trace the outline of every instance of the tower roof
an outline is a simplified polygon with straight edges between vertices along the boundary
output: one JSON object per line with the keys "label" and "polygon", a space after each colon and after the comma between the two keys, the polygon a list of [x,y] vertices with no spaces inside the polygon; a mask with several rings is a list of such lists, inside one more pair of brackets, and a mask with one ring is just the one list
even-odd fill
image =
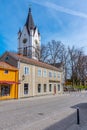
{"label": "tower roof", "polygon": [[26,26],[29,32],[30,29],[34,29],[35,27],[32,15],[31,10],[31,8],[29,8],[29,10],[26,22],[25,26]]}

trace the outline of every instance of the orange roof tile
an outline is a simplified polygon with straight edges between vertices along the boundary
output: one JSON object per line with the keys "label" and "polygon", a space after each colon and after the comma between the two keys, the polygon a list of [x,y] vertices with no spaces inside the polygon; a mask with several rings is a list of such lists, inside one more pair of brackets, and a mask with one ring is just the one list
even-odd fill
{"label": "orange roof tile", "polygon": [[10,65],[2,61],[0,61],[0,68],[12,70],[19,70],[17,68]]}

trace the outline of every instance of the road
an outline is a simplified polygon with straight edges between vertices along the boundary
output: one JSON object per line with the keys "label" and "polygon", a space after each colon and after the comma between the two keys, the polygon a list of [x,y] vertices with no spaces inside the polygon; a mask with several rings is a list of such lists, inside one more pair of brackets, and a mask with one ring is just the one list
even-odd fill
{"label": "road", "polygon": [[76,124],[76,107],[78,106],[82,106],[79,104],[85,104],[87,108],[86,101],[87,103],[87,92],[74,92],[72,93],[68,93],[61,95],[54,95],[38,97],[15,100],[1,101],[0,102],[0,130],[71,130],[68,128],[70,128],[72,124]]}

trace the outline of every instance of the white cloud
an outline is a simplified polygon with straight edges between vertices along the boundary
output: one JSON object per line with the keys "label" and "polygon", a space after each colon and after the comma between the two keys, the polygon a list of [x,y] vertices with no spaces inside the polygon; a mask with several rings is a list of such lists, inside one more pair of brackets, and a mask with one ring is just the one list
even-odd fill
{"label": "white cloud", "polygon": [[87,14],[77,11],[72,10],[58,5],[50,2],[43,2],[43,3],[39,1],[32,0],[32,2],[38,4],[42,6],[44,6],[48,8],[51,8],[57,11],[64,12],[64,13],[76,16],[83,18],[87,18]]}

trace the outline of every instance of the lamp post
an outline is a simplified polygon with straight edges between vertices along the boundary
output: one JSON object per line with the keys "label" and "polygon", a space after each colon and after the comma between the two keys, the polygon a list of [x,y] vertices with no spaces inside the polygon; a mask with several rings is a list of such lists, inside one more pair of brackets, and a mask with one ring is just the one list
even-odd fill
{"label": "lamp post", "polygon": [[22,75],[22,82],[25,78],[25,75]]}

